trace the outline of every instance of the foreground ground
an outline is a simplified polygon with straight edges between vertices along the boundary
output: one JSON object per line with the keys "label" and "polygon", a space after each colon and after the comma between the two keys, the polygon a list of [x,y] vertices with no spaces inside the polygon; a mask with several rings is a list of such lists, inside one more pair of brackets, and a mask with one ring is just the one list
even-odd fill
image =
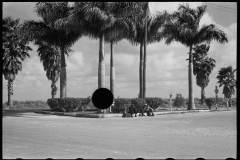
{"label": "foreground ground", "polygon": [[133,159],[138,158],[159,158],[163,159],[171,157],[177,159],[185,158],[188,159],[195,159],[201,157],[207,159],[211,158],[216,159],[236,158],[236,109],[231,111],[202,112],[179,114],[158,115],[154,117],[118,118],[85,118],[62,116],[37,114],[30,112],[26,112],[11,114],[3,114],[2,133],[3,142],[2,147],[3,158],[39,158],[43,159],[48,158],[52,158],[56,159],[63,158],[105,158],[129,158]]}

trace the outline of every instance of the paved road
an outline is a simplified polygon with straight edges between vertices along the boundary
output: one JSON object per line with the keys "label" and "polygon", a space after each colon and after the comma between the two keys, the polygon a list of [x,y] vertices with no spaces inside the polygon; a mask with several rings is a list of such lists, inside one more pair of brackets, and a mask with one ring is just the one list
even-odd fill
{"label": "paved road", "polygon": [[119,118],[85,118],[49,115],[44,115],[27,112],[8,114],[3,115],[2,131],[3,135],[3,158],[42,158],[40,159],[51,158],[57,159],[64,158],[72,159],[79,158],[129,158],[133,159],[138,158],[159,158],[163,159],[171,157],[177,159],[185,158],[188,159],[195,159],[201,157],[205,158],[224,159],[231,157],[236,159],[236,110],[232,111],[224,111],[180,114],[161,115],[153,117]]}

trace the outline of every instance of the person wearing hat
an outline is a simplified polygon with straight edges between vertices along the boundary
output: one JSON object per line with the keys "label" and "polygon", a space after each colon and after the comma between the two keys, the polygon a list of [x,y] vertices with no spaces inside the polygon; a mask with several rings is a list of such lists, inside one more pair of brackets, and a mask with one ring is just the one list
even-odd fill
{"label": "person wearing hat", "polygon": [[147,116],[154,116],[153,109],[147,104],[145,104],[145,108],[144,109],[147,114]]}

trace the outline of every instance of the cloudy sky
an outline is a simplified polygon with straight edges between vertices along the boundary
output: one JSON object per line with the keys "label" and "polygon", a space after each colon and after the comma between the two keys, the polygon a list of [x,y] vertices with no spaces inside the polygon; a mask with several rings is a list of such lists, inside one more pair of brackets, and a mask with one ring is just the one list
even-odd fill
{"label": "cloudy sky", "polygon": [[[152,44],[147,46],[147,76],[146,93],[147,97],[155,97],[168,98],[170,93],[175,97],[177,93],[181,93],[184,97],[188,98],[188,62],[186,61],[189,49],[181,44],[176,42],[166,46],[164,40],[160,42]],[[203,4],[207,4],[207,11],[201,20],[200,25],[214,23],[227,34],[229,43],[224,44],[220,44],[214,41],[210,44],[210,53],[216,61],[216,66],[210,76],[210,82],[205,91],[207,97],[212,97],[215,95],[214,90],[217,83],[216,77],[220,68],[231,66],[235,69],[236,65],[237,27],[237,2],[191,2],[189,6],[193,8]],[[94,40],[87,37],[82,37],[71,48],[74,52],[69,55],[66,59],[67,67],[67,97],[86,97],[91,96],[98,86],[97,74],[98,66],[98,61],[99,39]],[[40,61],[37,52],[37,47],[30,42],[30,47],[34,50],[30,52],[30,57],[24,61],[22,71],[18,73],[13,85],[14,89],[13,99],[21,101],[30,100],[46,100],[51,97],[51,82],[47,79],[46,74]],[[116,73],[116,96],[124,98],[136,98],[139,92],[139,46],[132,46],[127,40],[123,40],[114,47],[115,55],[114,62]],[[10,16],[21,19],[20,24],[27,20],[37,20],[41,19],[34,13],[34,7],[35,3],[29,2],[3,2],[3,17]],[[152,13],[159,11],[166,10],[170,13],[177,10],[178,5],[183,2],[150,2],[150,9]],[[106,88],[110,89],[110,45],[105,42],[106,84]],[[3,85],[2,96],[3,102],[7,102],[7,82],[2,75]],[[201,89],[196,84],[196,79],[194,76],[194,97],[200,98]],[[220,88],[219,96],[223,98],[222,88]],[[57,86],[60,88],[60,84],[58,80]],[[59,90],[56,97],[60,97]]]}

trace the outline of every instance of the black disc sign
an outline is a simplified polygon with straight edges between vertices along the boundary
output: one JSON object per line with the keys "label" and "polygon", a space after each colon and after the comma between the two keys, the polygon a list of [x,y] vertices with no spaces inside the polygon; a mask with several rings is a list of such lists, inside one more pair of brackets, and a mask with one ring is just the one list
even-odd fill
{"label": "black disc sign", "polygon": [[95,107],[97,107],[99,109],[105,109],[109,108],[112,104],[113,102],[113,98],[114,98],[112,93],[109,89],[105,88],[100,88],[98,89],[93,93],[92,97],[92,101]]}

